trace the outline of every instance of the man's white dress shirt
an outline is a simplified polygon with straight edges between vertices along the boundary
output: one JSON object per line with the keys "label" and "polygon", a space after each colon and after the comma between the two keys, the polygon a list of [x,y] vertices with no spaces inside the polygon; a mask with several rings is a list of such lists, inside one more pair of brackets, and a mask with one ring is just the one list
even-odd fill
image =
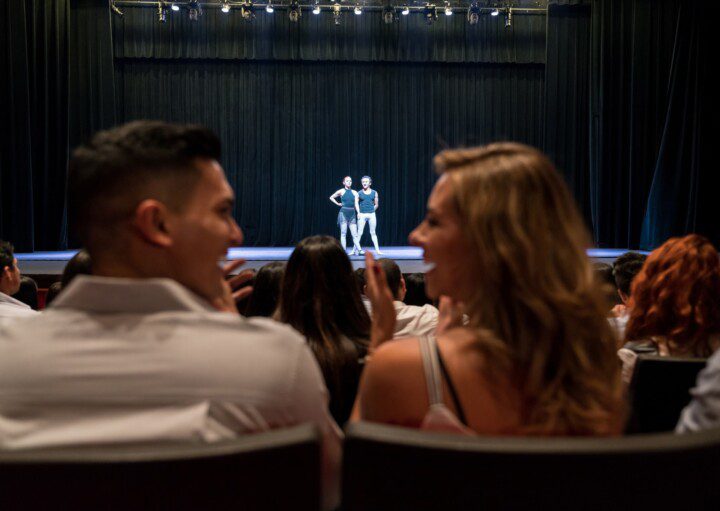
{"label": "man's white dress shirt", "polygon": [[325,489],[325,508],[337,504],[337,481],[341,434],[327,410],[328,395],[320,369],[304,339],[292,329],[266,318],[247,318],[219,312],[175,281],[164,279],[139,280],[78,276],[45,313],[36,317],[15,319],[0,325],[0,448],[11,449],[67,445],[163,441],[190,441],[213,442],[245,434],[308,422],[317,424],[325,436],[323,450]]}
{"label": "man's white dress shirt", "polygon": [[419,337],[434,334],[437,326],[439,312],[437,308],[431,305],[418,306],[408,305],[400,301],[394,301],[394,305],[396,313],[395,338],[406,337]]}
{"label": "man's white dress shirt", "polygon": [[4,293],[0,292],[0,319],[15,317],[20,317],[37,316],[39,313],[26,304]]}

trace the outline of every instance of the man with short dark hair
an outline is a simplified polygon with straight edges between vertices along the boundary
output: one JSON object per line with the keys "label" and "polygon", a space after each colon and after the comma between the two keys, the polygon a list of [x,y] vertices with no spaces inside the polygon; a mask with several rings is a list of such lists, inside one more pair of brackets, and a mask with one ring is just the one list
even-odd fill
{"label": "man with short dark hair", "polygon": [[641,269],[647,257],[646,255],[636,252],[626,252],[615,260],[612,266],[612,273],[617,290],[618,295],[623,303],[614,306],[612,310],[612,317],[610,321],[617,333],[619,339],[624,339],[628,318],[627,304],[630,298],[631,286],[632,282]]}
{"label": "man with short dark hair", "polygon": [[636,252],[626,252],[615,260],[612,267],[612,272],[618,293],[624,305],[628,302],[630,295],[632,281],[642,268],[647,257],[646,255]]}
{"label": "man with short dark hair", "polygon": [[0,318],[5,318],[34,316],[38,313],[33,310],[30,306],[12,297],[20,289],[21,281],[21,277],[16,258],[14,254],[14,247],[8,242],[0,240]]}
{"label": "man with short dark hair", "polygon": [[139,120],[98,134],[74,152],[69,168],[69,204],[75,208],[70,219],[91,259],[93,276],[78,275],[43,315],[33,321],[16,320],[0,328],[0,446],[7,448],[181,440],[212,442],[254,432],[308,422],[318,425],[324,437],[325,507],[336,506],[338,499],[334,478],[339,460],[340,433],[326,409],[328,397],[322,374],[304,339],[289,327],[265,318],[243,318],[237,314],[220,313],[217,309],[234,311],[234,300],[221,263],[229,247],[242,243],[243,234],[233,218],[234,194],[219,163],[221,143],[213,133],[199,126]]}
{"label": "man with short dark hair", "polygon": [[438,309],[431,305],[418,306],[408,305],[403,302],[406,292],[406,286],[404,278],[397,263],[393,259],[383,258],[377,260],[378,264],[382,267],[385,273],[389,288],[393,295],[396,314],[396,320],[394,338],[407,337],[417,337],[434,333],[438,323]]}

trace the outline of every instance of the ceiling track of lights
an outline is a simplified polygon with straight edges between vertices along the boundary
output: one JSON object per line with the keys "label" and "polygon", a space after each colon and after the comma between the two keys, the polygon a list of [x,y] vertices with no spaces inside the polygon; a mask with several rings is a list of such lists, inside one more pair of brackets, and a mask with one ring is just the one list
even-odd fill
{"label": "ceiling track of lights", "polygon": [[351,0],[329,3],[312,2],[301,4],[296,0],[285,0],[278,2],[255,3],[250,1],[227,1],[209,2],[185,1],[175,2],[164,0],[111,0],[111,9],[117,14],[123,16],[120,7],[153,7],[157,9],[159,21],[164,22],[168,11],[188,10],[195,19],[205,9],[219,9],[226,14],[236,10],[245,17],[254,10],[264,10],[269,13],[279,10],[300,12],[304,10],[317,14],[326,11],[335,14],[342,12],[351,12],[358,16],[364,12],[379,11],[383,12],[383,18],[414,13],[422,14],[427,18],[437,19],[437,15],[442,14],[450,16],[454,13],[466,13],[469,21],[472,17],[476,22],[480,15],[504,16],[506,26],[511,26],[513,13],[547,13],[547,7],[527,7],[507,5],[479,6],[477,1],[466,4],[453,4],[448,1],[430,1],[422,5],[409,5],[400,1],[394,5],[368,5]]}

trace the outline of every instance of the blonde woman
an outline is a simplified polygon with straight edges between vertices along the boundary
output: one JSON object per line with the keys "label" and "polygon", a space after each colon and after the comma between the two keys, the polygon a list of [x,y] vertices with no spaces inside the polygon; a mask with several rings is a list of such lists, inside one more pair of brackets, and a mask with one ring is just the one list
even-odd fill
{"label": "blonde woman", "polygon": [[[394,317],[382,270],[366,255],[368,294],[373,302],[372,355],[362,378],[355,413],[357,419],[470,434],[527,435],[611,435],[622,431],[621,384],[614,337],[605,318],[606,301],[585,253],[590,239],[568,190],[550,161],[537,150],[520,144],[500,143],[478,148],[440,152],[433,162],[440,177],[429,198],[426,218],[410,235],[411,244],[422,247],[425,261],[433,268],[426,273],[427,295],[432,298],[443,297],[437,337],[413,338],[390,342]],[[458,320],[464,312],[471,320],[465,326]]]}

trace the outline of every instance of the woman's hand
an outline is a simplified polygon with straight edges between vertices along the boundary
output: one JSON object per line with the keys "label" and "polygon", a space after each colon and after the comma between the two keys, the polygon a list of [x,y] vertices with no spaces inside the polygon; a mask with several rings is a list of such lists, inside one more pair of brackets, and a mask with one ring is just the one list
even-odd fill
{"label": "woman's hand", "polygon": [[372,307],[371,341],[369,349],[370,353],[377,348],[383,343],[393,338],[396,319],[396,314],[393,302],[393,296],[387,283],[386,276],[381,266],[376,263],[372,254],[368,251],[365,255],[365,262],[366,270],[365,274],[366,282],[366,294],[371,303]]}
{"label": "woman's hand", "polygon": [[227,263],[223,267],[223,294],[211,302],[212,306],[222,312],[226,312],[238,314],[237,302],[249,297],[253,290],[251,286],[241,287],[255,276],[255,272],[251,269],[246,269],[233,276],[228,279],[227,277],[233,271],[247,262],[243,259],[238,259]]}

